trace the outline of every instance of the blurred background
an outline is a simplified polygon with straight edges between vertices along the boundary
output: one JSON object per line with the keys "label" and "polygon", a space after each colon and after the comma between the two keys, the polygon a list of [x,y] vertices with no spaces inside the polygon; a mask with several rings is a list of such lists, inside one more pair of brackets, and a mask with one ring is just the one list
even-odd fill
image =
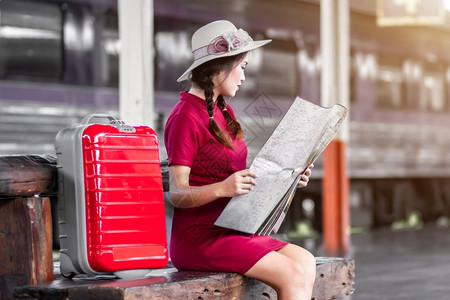
{"label": "blurred background", "polygon": [[[382,26],[379,15],[382,1],[350,1],[350,97],[349,138],[347,152],[352,232],[360,232],[383,226],[390,226],[394,229],[419,226],[425,222],[448,226],[450,213],[450,50],[450,26],[443,1],[426,1],[428,7],[439,3],[441,10],[434,25]],[[78,122],[85,115],[92,112],[107,113],[117,117],[119,113],[119,94],[118,90],[120,42],[118,24],[117,0],[0,0],[0,154],[54,154],[54,137],[59,130]],[[271,38],[274,42],[253,52],[250,65],[246,70],[246,82],[231,103],[244,127],[250,151],[249,160],[256,154],[297,95],[320,105],[321,56],[320,51],[320,1],[281,0],[277,1],[237,0],[233,1],[179,0],[154,0],[154,44],[154,73],[155,103],[154,127],[162,138],[166,118],[178,99],[178,92],[188,88],[185,83],[177,83],[176,79],[191,64],[190,37],[199,26],[216,19],[229,19],[257,39]],[[297,195],[281,232],[295,236],[309,235],[321,232],[321,192],[322,164],[319,158],[309,187]],[[425,1],[397,1],[392,1],[407,10],[410,4],[414,13],[428,17]],[[167,157],[161,138],[161,158]],[[259,109],[259,115],[255,118],[254,109]]]}

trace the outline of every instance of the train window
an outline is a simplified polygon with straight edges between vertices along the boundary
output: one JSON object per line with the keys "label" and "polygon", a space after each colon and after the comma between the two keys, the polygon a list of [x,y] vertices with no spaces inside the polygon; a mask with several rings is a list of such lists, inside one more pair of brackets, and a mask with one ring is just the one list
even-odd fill
{"label": "train window", "polygon": [[[359,98],[362,101],[372,101],[368,99],[375,93],[371,92],[374,88],[374,83],[376,82],[377,74],[377,60],[375,54],[371,53],[366,53],[353,49],[351,53],[350,92],[350,102],[356,102]],[[377,82],[381,85],[382,89],[378,91],[380,93],[379,98],[379,102],[381,102],[381,106],[385,105],[385,96],[382,95],[392,87],[387,87],[383,85],[383,82]]]}
{"label": "train window", "polygon": [[262,59],[263,63],[260,71],[258,75],[258,82],[261,90],[265,92],[269,95],[278,96],[283,96],[292,98],[298,95],[299,88],[298,61],[297,63],[298,52],[296,44],[294,40],[273,39],[272,42],[263,47],[262,52]]}
{"label": "train window", "polygon": [[445,86],[446,93],[445,100],[446,98],[447,111],[445,112],[450,112],[450,67],[447,67],[446,74],[446,79]]}
{"label": "train window", "polygon": [[354,103],[356,101],[357,97],[357,88],[356,88],[358,83],[356,74],[357,68],[355,63],[354,52],[352,48],[350,51],[350,66],[349,71],[350,69],[349,76],[349,98],[350,104]]}
{"label": "train window", "polygon": [[444,80],[445,74],[442,65],[438,64],[426,64],[424,65],[421,95],[421,109],[425,111],[436,112],[444,112],[448,111],[448,102],[445,101],[444,94]]}
{"label": "train window", "polygon": [[[360,79],[374,79],[377,74],[377,59],[373,53],[365,53],[357,51],[352,51],[354,75]],[[396,62],[390,63],[392,62],[387,62],[383,59],[379,59],[378,64],[385,65],[389,65],[393,64],[396,67],[398,67]]]}
{"label": "train window", "polygon": [[85,85],[89,86],[99,84],[98,79],[98,72],[101,68],[101,62],[96,55],[96,51],[98,51],[100,37],[96,37],[96,26],[97,26],[95,10],[92,6],[74,3],[71,3],[65,6],[64,15],[64,53],[65,57],[64,72],[64,82],[70,84]]}
{"label": "train window", "polygon": [[320,103],[320,78],[321,74],[320,63],[320,50],[317,42],[305,42],[303,47],[300,50],[298,54],[299,61],[300,91],[300,96],[305,99],[307,99],[316,103]]}
{"label": "train window", "polygon": [[19,79],[23,77],[31,78],[47,78],[59,80],[62,73],[62,14],[58,5],[53,3],[34,2],[15,0],[2,0],[0,3],[0,11],[1,15],[0,24],[0,77],[11,79]]}
{"label": "train window", "polygon": [[192,62],[192,58],[190,38],[194,32],[201,25],[178,19],[173,19],[169,18],[157,17],[155,20],[155,48],[156,52],[155,63],[155,88],[159,91],[168,91],[177,92],[186,87],[184,83],[177,83],[178,77],[182,75]]}
{"label": "train window", "polygon": [[101,53],[105,56],[102,57],[103,68],[101,68],[101,77],[102,85],[113,86],[118,86],[119,80],[119,57],[120,45],[118,29],[118,16],[116,11],[111,10],[107,10],[103,16],[103,22],[102,39],[101,37],[102,45],[102,49]]}
{"label": "train window", "polygon": [[410,59],[404,60],[403,66],[404,86],[403,84],[404,92],[403,96],[405,104],[408,109],[417,111],[421,109],[421,93],[422,87],[423,69],[422,64],[418,62]]}
{"label": "train window", "polygon": [[379,108],[392,109],[400,109],[404,108],[404,104],[402,94],[402,84],[403,78],[401,66],[402,66],[400,58],[392,55],[386,55],[380,54],[377,61],[376,82],[376,103]]}

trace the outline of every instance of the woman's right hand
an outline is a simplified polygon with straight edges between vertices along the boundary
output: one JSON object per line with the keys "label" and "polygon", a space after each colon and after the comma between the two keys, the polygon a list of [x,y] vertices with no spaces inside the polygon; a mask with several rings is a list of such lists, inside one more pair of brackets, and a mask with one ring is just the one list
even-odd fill
{"label": "woman's right hand", "polygon": [[258,176],[253,172],[247,169],[239,171],[234,173],[224,180],[219,182],[202,186],[189,186],[189,176],[191,171],[190,167],[179,165],[171,165],[169,168],[169,193],[171,202],[175,207],[184,208],[197,207],[208,203],[223,197],[232,197],[241,194],[247,194],[256,183],[254,179]]}
{"label": "woman's right hand", "polygon": [[247,194],[252,188],[256,183],[255,179],[258,176],[254,172],[248,169],[243,169],[245,170],[238,171],[234,173],[227,178],[222,182],[223,196],[226,197],[231,197],[242,194]]}

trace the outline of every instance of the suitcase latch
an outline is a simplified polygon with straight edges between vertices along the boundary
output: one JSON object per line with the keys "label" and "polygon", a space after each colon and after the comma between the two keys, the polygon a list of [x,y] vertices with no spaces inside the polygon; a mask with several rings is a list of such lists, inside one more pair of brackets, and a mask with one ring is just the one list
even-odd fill
{"label": "suitcase latch", "polygon": [[125,124],[125,122],[121,120],[111,120],[111,124],[115,126],[120,132],[127,132],[132,133],[136,132],[136,130],[133,126]]}

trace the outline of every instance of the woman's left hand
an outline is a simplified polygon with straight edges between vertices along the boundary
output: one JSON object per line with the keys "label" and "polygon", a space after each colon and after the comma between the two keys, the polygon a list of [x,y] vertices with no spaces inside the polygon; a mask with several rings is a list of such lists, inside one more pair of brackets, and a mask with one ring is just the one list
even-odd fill
{"label": "woman's left hand", "polygon": [[301,174],[300,180],[297,186],[297,188],[299,188],[306,187],[309,181],[309,176],[310,178],[312,171],[313,166],[314,168],[314,164],[311,164],[305,171],[302,175]]}

